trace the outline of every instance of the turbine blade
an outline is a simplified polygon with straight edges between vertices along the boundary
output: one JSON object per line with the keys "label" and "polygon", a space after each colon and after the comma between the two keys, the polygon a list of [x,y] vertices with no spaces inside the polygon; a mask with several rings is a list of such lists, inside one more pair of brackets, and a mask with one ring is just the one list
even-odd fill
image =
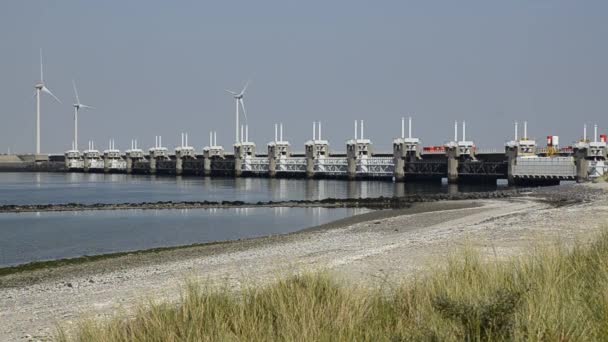
{"label": "turbine blade", "polygon": [[239,102],[243,111],[244,117],[245,119],[245,123],[247,123],[248,119],[247,121],[247,116],[245,108],[243,99],[241,98],[240,97]]}
{"label": "turbine blade", "polygon": [[57,102],[61,104],[61,101],[48,89],[45,85],[41,90],[46,93],[53,97]]}
{"label": "turbine blade", "polygon": [[40,81],[44,82],[42,81],[44,80],[43,78],[43,68],[42,53],[42,49],[41,47],[39,51],[40,53]]}
{"label": "turbine blade", "polygon": [[89,109],[93,110],[96,109],[95,107],[82,104],[80,104],[81,109],[82,108]]}
{"label": "turbine blade", "polygon": [[80,105],[79,97],[78,94],[76,85],[74,80],[72,80],[74,92],[75,92],[76,102],[76,103]]}
{"label": "turbine blade", "polygon": [[225,91],[231,94],[237,96],[235,95],[239,95],[238,94],[232,91],[225,89]]}
{"label": "turbine blade", "polygon": [[250,80],[248,80],[245,85],[241,92],[240,91],[239,96],[242,96],[245,92],[250,83]]}

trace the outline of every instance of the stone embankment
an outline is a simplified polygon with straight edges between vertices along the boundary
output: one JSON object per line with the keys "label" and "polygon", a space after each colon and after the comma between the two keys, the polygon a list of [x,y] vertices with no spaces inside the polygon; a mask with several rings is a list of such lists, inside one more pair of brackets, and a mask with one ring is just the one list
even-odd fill
{"label": "stone embankment", "polygon": [[491,192],[476,192],[447,194],[417,194],[400,197],[359,198],[353,199],[331,198],[316,200],[269,201],[265,202],[223,201],[187,201],[179,202],[167,201],[132,203],[105,203],[85,204],[81,203],[51,204],[9,205],[0,205],[0,212],[11,212],[15,213],[28,212],[71,211],[96,210],[118,210],[141,209],[145,210],[176,209],[236,208],[249,207],[313,207],[338,208],[397,209],[407,208],[413,203],[431,202],[449,200],[495,199],[513,197],[521,194],[521,190],[504,190]]}

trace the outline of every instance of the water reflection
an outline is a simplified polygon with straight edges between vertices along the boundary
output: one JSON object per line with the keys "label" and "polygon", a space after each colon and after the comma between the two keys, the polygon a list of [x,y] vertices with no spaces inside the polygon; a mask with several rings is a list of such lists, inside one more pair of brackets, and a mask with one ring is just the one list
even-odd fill
{"label": "water reflection", "polygon": [[363,209],[287,208],[242,208],[216,209],[144,210],[91,211],[74,212],[14,213],[0,214],[0,267],[34,261],[90,255],[216,241],[231,240],[288,233],[315,226],[367,211]]}
{"label": "water reflection", "polygon": [[248,202],[298,200],[317,200],[327,198],[344,198],[405,196],[409,194],[432,193],[449,193],[475,191],[489,191],[497,189],[497,185],[451,185],[439,183],[416,183],[412,182],[398,183],[383,181],[355,181],[333,180],[242,178],[178,177],[112,174],[56,173],[0,173],[0,204],[39,204],[76,202],[81,203],[113,203],[136,202],[177,201],[231,201],[238,200]]}

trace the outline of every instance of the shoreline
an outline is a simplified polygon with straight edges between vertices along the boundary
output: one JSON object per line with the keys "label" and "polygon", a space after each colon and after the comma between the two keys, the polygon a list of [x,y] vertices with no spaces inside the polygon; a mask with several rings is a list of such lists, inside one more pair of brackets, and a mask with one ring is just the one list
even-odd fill
{"label": "shoreline", "polygon": [[[395,209],[382,209],[348,217],[289,233],[234,240],[226,240],[192,244],[188,245],[172,246],[94,255],[88,255],[72,258],[38,261],[11,266],[0,267],[0,288],[7,286],[3,277],[26,272],[45,271],[50,271],[72,266],[85,266],[102,261],[137,257],[141,261],[152,254],[161,258],[163,253],[197,252],[197,250],[213,248],[214,249],[229,249],[238,245],[253,245],[261,243],[273,243],[284,238],[285,239],[312,232],[344,228],[353,224],[369,222],[398,216],[458,209],[481,207],[481,203],[474,202],[470,203],[463,203],[455,201],[437,202],[415,203],[407,208]],[[139,264],[131,264],[130,267],[137,267]],[[44,280],[44,278],[37,278],[37,280]]]}
{"label": "shoreline", "polygon": [[537,189],[518,197],[491,199],[415,203],[410,208],[377,211],[288,234],[199,246],[170,249],[157,252],[129,253],[122,256],[69,265],[31,270],[0,276],[0,335],[9,340],[17,340],[27,335],[43,340],[52,338],[58,323],[67,328],[84,317],[108,318],[117,312],[130,313],[148,299],[171,302],[178,301],[184,281],[188,279],[232,289],[270,284],[283,277],[304,272],[330,271],[336,279],[345,283],[374,287],[406,280],[421,275],[445,261],[446,257],[466,246],[474,248],[484,260],[502,260],[523,254],[533,248],[557,242],[566,244],[591,237],[603,230],[608,222],[608,183],[599,185],[577,185]]}
{"label": "shoreline", "polygon": [[[174,202],[168,201],[114,204],[73,204],[27,205],[0,205],[0,213],[70,212],[77,211],[118,210],[159,210],[257,208],[274,208],[278,207],[293,208],[363,208],[372,210],[371,212],[347,217],[320,225],[305,228],[291,233],[279,234],[232,240],[223,240],[174,246],[159,247],[147,249],[79,256],[78,257],[36,261],[20,264],[0,267],[0,289],[6,285],[2,277],[26,272],[47,271],[69,266],[86,265],[100,261],[132,257],[146,258],[146,256],[205,248],[217,248],[222,253],[222,247],[228,248],[237,244],[275,243],[281,239],[313,232],[347,227],[351,225],[400,216],[449,210],[483,207],[483,201],[495,199],[502,200],[527,198],[539,203],[544,203],[557,208],[590,200],[588,196],[571,198],[560,193],[559,186],[534,189],[518,189],[448,194],[424,194],[399,197],[385,197],[342,199],[328,198],[320,200],[295,200],[276,202],[271,201],[252,203],[239,201],[203,202]],[[467,201],[478,201],[470,203],[462,203]]]}
{"label": "shoreline", "polygon": [[179,202],[167,201],[131,203],[100,203],[86,204],[78,203],[44,204],[0,205],[0,213],[61,212],[78,211],[113,210],[160,210],[203,209],[255,208],[274,208],[278,207],[295,208],[352,208],[385,209],[399,209],[406,208],[413,203],[464,200],[487,199],[507,198],[520,195],[523,191],[518,189],[501,190],[482,192],[470,192],[450,194],[446,193],[434,194],[418,194],[399,197],[345,198],[327,198],[319,200],[299,200],[254,202],[234,201],[183,201]]}

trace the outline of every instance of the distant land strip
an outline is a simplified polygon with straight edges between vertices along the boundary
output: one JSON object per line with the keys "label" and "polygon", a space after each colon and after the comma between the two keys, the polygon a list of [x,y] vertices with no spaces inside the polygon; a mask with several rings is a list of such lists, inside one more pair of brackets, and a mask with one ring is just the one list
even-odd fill
{"label": "distant land strip", "polygon": [[52,212],[65,211],[108,210],[131,210],[135,209],[148,210],[187,209],[202,209],[251,208],[285,207],[304,208],[313,207],[328,208],[353,208],[382,209],[399,209],[409,207],[412,203],[451,200],[494,199],[512,197],[521,194],[522,190],[504,190],[489,192],[474,192],[447,194],[416,194],[398,197],[354,198],[350,199],[336,198],[328,198],[320,200],[299,200],[255,202],[233,201],[166,201],[131,203],[101,203],[89,204],[77,203],[55,204],[7,205],[0,205],[0,213]]}

